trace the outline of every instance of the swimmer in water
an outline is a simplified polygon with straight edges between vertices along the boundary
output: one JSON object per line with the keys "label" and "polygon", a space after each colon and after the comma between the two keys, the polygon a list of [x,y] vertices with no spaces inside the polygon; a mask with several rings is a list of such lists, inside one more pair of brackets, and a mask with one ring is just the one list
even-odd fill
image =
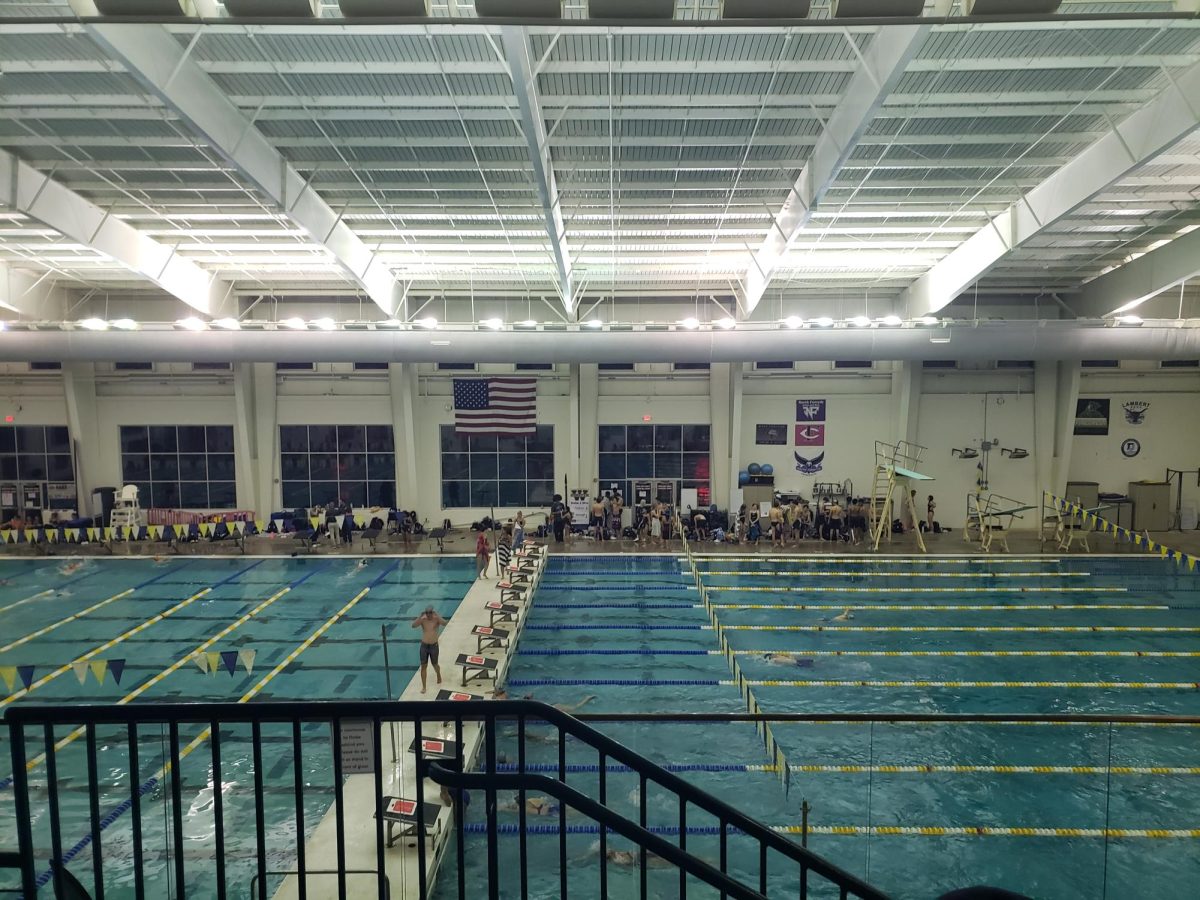
{"label": "swimmer in water", "polygon": [[[554,708],[568,714],[574,714],[591,702],[597,699],[597,695],[589,695],[575,704],[553,704]],[[493,699],[503,700],[510,699],[507,691],[504,687],[496,689],[493,693]],[[536,700],[535,696],[531,693],[528,693],[519,698],[525,700]]]}
{"label": "swimmer in water", "polygon": [[847,621],[856,618],[849,608],[845,608],[840,615],[833,617],[832,621]]}
{"label": "swimmer in water", "polygon": [[83,561],[77,561],[75,562],[67,563],[59,568],[59,574],[66,576],[70,575],[79,570],[83,565]]}
{"label": "swimmer in water", "polygon": [[361,570],[365,568],[368,564],[368,560],[364,558],[360,558],[356,565],[356,569]]}
{"label": "swimmer in water", "polygon": [[[606,849],[605,855],[609,863],[626,868],[640,868],[640,851],[623,850],[610,847]],[[661,857],[647,851],[646,860],[647,868],[673,868],[674,864]],[[592,843],[587,854],[579,860],[581,862],[592,857],[599,855],[599,841]]]}
{"label": "swimmer in water", "polygon": [[[560,806],[549,797],[538,796],[536,797],[526,797],[524,805],[526,815],[543,816],[559,815]],[[498,811],[509,812],[520,812],[520,806],[519,795],[514,795],[510,802],[498,805]]]}

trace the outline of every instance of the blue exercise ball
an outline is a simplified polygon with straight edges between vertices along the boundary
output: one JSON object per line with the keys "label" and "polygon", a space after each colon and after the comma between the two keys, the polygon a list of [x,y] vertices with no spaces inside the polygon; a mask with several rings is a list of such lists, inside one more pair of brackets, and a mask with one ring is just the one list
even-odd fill
{"label": "blue exercise ball", "polygon": [[773,465],[769,464],[763,464],[761,467],[761,474],[767,476],[773,475]]}
{"label": "blue exercise ball", "polygon": [[750,479],[750,473],[746,470],[741,470],[738,475],[738,482],[739,486],[744,486],[748,484]]}
{"label": "blue exercise ball", "polygon": [[762,467],[757,463],[751,463],[747,468],[748,473],[752,476],[756,476],[762,474]]}

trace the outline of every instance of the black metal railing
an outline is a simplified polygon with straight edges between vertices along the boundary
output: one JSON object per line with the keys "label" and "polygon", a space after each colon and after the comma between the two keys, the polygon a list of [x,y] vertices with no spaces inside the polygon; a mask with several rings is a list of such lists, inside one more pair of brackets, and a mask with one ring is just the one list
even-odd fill
{"label": "black metal railing", "polygon": [[[505,879],[518,882],[503,895],[528,897],[532,875],[545,878],[544,866],[530,866],[526,796],[535,791],[558,800],[558,893],[564,899],[585,865],[568,857],[567,840],[585,819],[600,839],[594,868],[602,896],[608,896],[610,858],[637,869],[640,897],[650,896],[648,870],[657,867],[678,870],[680,898],[698,883],[723,897],[765,898],[770,878],[795,880],[800,898],[809,896],[810,880],[841,896],[884,900],[886,895],[783,835],[555,707],[531,701],[313,702],[168,704],[132,706],[19,706],[7,710],[22,892],[31,899],[47,884],[60,891],[73,870],[99,900],[116,880],[132,884],[135,898],[195,895],[198,877],[214,897],[274,895],[286,875],[268,860],[282,854],[295,861],[286,896],[305,897],[312,878],[335,880],[338,897],[388,896],[406,878],[426,898],[439,861],[447,860],[451,834],[433,801],[425,778],[445,789],[443,796],[453,805],[457,871],[440,877],[457,879],[457,896],[500,898]],[[639,786],[636,821],[613,810],[607,795],[609,766],[635,773]],[[467,864],[467,790],[484,793],[483,822],[470,824],[486,840],[486,872]],[[568,783],[568,742],[571,755],[595,753],[599,794],[594,798]],[[678,842],[666,839],[649,823],[648,794],[650,786],[672,798]],[[517,859],[502,858],[497,793],[515,792]],[[316,796],[329,801],[333,844],[306,844],[314,823],[305,808]],[[719,858],[707,860],[688,847],[689,820],[714,822]],[[393,814],[385,804],[385,787],[408,768],[413,815]],[[557,750],[557,772],[546,776],[525,769],[532,728],[539,744]],[[382,734],[398,728],[410,753],[388,764]],[[515,725],[516,772],[504,771],[500,744],[515,737],[499,732],[499,724]],[[347,839],[348,829],[361,836],[363,820],[372,821],[373,846]],[[636,850],[609,852],[609,835],[626,839]],[[211,845],[200,847],[186,827],[211,833]],[[104,853],[114,829],[119,829],[121,853]],[[356,773],[374,782],[359,782],[348,802],[347,779]],[[86,794],[86,802],[62,802],[69,788]],[[753,853],[732,853],[733,838],[751,845]],[[390,837],[397,826],[405,840],[397,853]],[[440,753],[423,743],[427,738],[443,743]],[[704,722],[705,716],[659,717]],[[394,793],[406,793],[402,778]],[[281,830],[291,845],[278,843]]]}

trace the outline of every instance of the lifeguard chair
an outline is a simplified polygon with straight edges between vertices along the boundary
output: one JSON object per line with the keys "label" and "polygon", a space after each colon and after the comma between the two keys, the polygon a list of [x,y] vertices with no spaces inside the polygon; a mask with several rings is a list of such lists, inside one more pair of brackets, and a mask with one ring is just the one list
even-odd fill
{"label": "lifeguard chair", "polygon": [[892,515],[897,508],[893,499],[897,486],[902,490],[901,507],[907,502],[914,523],[917,542],[922,552],[928,552],[919,526],[922,520],[912,499],[910,483],[932,481],[933,477],[917,471],[927,447],[906,441],[892,443],[875,441],[875,470],[872,494],[871,513],[871,531],[874,548],[878,550],[885,534],[890,540]]}
{"label": "lifeguard chair", "polygon": [[140,507],[138,486],[133,485],[124,485],[114,498],[114,503],[110,516],[110,525],[114,530],[126,527],[137,528],[146,524],[145,512]]}

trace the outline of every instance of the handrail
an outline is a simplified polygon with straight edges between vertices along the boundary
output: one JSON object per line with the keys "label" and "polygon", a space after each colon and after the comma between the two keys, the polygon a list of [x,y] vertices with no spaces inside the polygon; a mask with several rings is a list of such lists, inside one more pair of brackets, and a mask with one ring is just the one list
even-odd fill
{"label": "handrail", "polygon": [[294,701],[247,704],[229,703],[186,703],[114,706],[18,705],[7,708],[4,719],[10,726],[23,727],[35,724],[119,724],[165,722],[194,722],[207,726],[214,722],[273,722],[310,718],[315,721],[361,718],[389,720],[476,721],[503,719],[532,719],[545,722],[586,743],[717,818],[809,870],[842,886],[849,894],[870,900],[886,900],[886,895],[870,885],[675,774],[641,756],[610,737],[550,705],[532,700],[500,700],[483,702],[429,701]]}
{"label": "handrail", "polygon": [[765,900],[764,895],[750,889],[700,858],[682,850],[674,844],[636,824],[560,781],[543,775],[460,773],[431,761],[428,774],[435,783],[452,788],[487,790],[538,791],[549,795],[601,824],[726,894],[746,900]]}

